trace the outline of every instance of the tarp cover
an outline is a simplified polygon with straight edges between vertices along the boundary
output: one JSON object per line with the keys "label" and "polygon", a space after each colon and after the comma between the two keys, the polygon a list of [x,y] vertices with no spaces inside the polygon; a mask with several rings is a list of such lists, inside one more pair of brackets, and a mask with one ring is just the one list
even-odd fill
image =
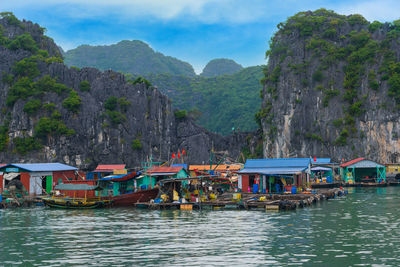
{"label": "tarp cover", "polygon": [[7,173],[3,175],[4,179],[10,181],[20,175],[20,173]]}
{"label": "tarp cover", "polygon": [[313,171],[331,171],[331,168],[321,167],[314,167],[310,169]]}
{"label": "tarp cover", "polygon": [[55,186],[55,190],[70,190],[85,191],[101,189],[97,185],[79,184],[59,184]]}

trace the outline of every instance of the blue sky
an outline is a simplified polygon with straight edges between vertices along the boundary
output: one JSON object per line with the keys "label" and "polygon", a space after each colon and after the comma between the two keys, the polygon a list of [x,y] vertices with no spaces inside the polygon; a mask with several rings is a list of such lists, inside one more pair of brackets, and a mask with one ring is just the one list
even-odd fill
{"label": "blue sky", "polygon": [[339,0],[329,0],[325,1],[315,0],[232,0],[0,0],[0,11],[12,11],[18,18],[29,20],[39,24],[47,29],[46,34],[51,37],[65,50],[72,49],[82,44],[97,45],[113,44],[123,40],[141,40],[146,42],[155,50],[167,55],[175,57],[190,63],[195,69],[198,74],[209,60],[216,58],[230,58],[245,66],[265,64],[265,52],[268,48],[268,41],[276,30],[276,25],[299,11],[313,10],[323,7],[344,15],[355,14],[360,14],[370,21],[377,20],[383,22],[399,19],[400,1],[392,0],[355,0],[351,1]]}

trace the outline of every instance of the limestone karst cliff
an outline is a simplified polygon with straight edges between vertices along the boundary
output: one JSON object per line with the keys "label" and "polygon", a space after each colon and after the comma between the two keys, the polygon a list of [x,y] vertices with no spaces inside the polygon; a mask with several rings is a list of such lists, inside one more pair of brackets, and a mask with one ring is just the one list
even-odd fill
{"label": "limestone karst cliff", "polygon": [[331,157],[337,160],[354,158],[360,156],[367,157],[382,162],[400,162],[400,20],[392,23],[368,22],[360,15],[343,16],[324,9],[313,11],[301,12],[278,25],[279,29],[270,42],[270,50],[266,53],[270,60],[265,70],[264,87],[262,93],[263,102],[261,110],[256,116],[264,131],[264,153],[265,157],[314,156],[322,156]]}
{"label": "limestone karst cliff", "polygon": [[197,163],[208,162],[212,147],[217,151],[225,151],[233,158],[238,158],[243,147],[247,134],[238,134],[226,137],[211,133],[198,126],[184,113],[172,109],[170,100],[157,89],[147,84],[144,80],[129,81],[122,74],[112,71],[102,71],[92,68],[80,69],[64,65],[58,48],[54,42],[43,34],[44,30],[39,25],[26,21],[20,21],[12,14],[2,12],[0,22],[0,108],[1,112],[0,123],[0,162],[62,162],[86,169],[92,169],[99,163],[125,163],[132,167],[139,166],[151,154],[156,161],[167,161],[173,152],[186,148],[186,163]]}

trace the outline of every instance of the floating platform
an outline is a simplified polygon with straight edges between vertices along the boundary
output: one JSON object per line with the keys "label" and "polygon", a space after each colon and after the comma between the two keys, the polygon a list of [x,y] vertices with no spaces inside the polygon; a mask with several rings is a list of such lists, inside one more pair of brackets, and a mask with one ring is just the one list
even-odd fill
{"label": "floating platform", "polygon": [[326,188],[336,188],[341,186],[341,183],[337,182],[335,183],[312,183],[311,188],[315,189]]}
{"label": "floating platform", "polygon": [[237,201],[232,200],[233,198],[233,193],[226,193],[218,199],[214,201],[193,202],[185,203],[159,203],[149,202],[135,203],[134,206],[138,208],[142,208],[158,210],[165,209],[194,210],[221,210],[219,209],[249,210],[258,209],[270,211],[293,210],[311,205],[314,203],[336,197],[345,195],[347,191],[335,188],[333,189],[322,189],[313,194],[306,193],[300,194],[259,194],[243,193],[242,199]]}

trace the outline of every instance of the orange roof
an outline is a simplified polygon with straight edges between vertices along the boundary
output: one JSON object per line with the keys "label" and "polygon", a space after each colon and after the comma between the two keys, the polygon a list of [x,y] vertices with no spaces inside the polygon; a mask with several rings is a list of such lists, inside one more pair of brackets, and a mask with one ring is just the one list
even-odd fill
{"label": "orange roof", "polygon": [[97,171],[109,171],[125,169],[126,165],[124,164],[116,164],[114,165],[98,165],[96,169],[94,170]]}
{"label": "orange roof", "polygon": [[358,159],[354,159],[345,163],[341,164],[340,167],[346,167],[348,166],[356,163],[366,159],[367,158],[356,158]]}
{"label": "orange roof", "polygon": [[149,171],[152,173],[177,173],[184,167],[155,167]]}
{"label": "orange roof", "polygon": [[[234,164],[228,165],[224,164],[226,165],[213,165],[211,166],[211,170],[221,171],[234,170],[239,170],[243,167],[242,166],[241,164]],[[202,170],[202,171],[206,170],[210,170],[210,165],[190,165],[189,168],[189,170]]]}

